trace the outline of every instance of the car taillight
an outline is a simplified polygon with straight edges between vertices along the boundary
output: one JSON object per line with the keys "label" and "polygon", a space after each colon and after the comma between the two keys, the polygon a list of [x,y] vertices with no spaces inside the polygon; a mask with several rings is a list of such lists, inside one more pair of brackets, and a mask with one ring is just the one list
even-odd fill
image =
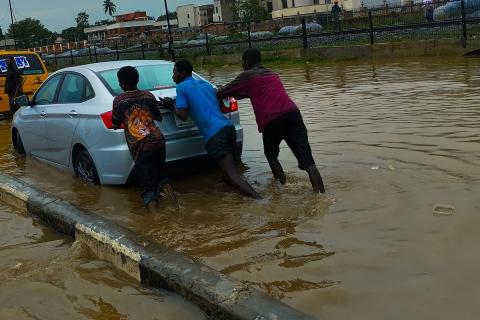
{"label": "car taillight", "polygon": [[[107,129],[113,129],[112,118],[112,111],[110,111],[100,114],[100,116],[103,122]],[[122,123],[119,128],[123,129],[124,127]]]}
{"label": "car taillight", "polygon": [[233,98],[225,98],[227,99],[223,99],[222,102],[221,109],[222,113],[229,113],[233,112],[238,111],[238,102]]}

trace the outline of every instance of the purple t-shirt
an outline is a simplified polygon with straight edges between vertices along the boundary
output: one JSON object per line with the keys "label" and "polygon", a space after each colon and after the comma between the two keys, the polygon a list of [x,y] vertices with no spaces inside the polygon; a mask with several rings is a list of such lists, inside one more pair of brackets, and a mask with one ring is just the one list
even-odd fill
{"label": "purple t-shirt", "polygon": [[284,114],[298,109],[295,103],[289,97],[278,75],[272,71],[260,65],[243,72],[232,81],[222,88],[218,90],[217,94],[220,98],[233,97],[236,99],[250,98],[255,114],[259,132],[262,132],[271,121]]}

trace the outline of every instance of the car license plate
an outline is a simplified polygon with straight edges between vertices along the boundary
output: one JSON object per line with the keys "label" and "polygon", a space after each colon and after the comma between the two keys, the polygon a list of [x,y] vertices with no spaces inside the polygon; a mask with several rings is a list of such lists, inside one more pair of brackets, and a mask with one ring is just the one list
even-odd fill
{"label": "car license plate", "polygon": [[193,125],[193,121],[191,117],[190,116],[184,121],[177,116],[175,114],[174,119],[175,117],[175,122],[177,127],[184,127],[191,126]]}

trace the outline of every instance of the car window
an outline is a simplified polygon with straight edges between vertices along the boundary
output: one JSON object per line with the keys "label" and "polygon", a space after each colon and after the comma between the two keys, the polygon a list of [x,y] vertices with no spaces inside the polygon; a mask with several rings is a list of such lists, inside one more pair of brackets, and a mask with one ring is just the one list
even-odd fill
{"label": "car window", "polygon": [[[139,73],[139,79],[138,88],[142,90],[146,90],[150,91],[168,88],[174,88],[176,85],[172,79],[173,71],[173,64],[162,64],[158,65],[140,66],[136,68]],[[117,75],[118,69],[113,69],[99,72],[99,77],[105,84],[111,93],[116,96],[123,92],[119,85]]]}
{"label": "car window", "polygon": [[58,98],[57,103],[61,104],[68,103],[80,103],[85,101],[86,87],[86,79],[80,75],[74,74],[68,73],[70,74],[66,74],[61,87]]}
{"label": "car window", "polygon": [[88,81],[87,80],[86,87],[85,96],[85,100],[88,100],[94,97],[95,95],[94,91],[93,90],[93,89]]}
{"label": "car window", "polygon": [[59,74],[51,78],[38,90],[36,95],[35,98],[35,104],[40,105],[45,105],[54,103],[55,97],[56,92],[61,80],[63,76],[63,74]]}
{"label": "car window", "polygon": [[44,74],[45,71],[37,55],[33,54],[25,53],[20,54],[13,54],[15,55],[7,54],[0,54],[0,76],[6,75],[7,69],[6,58],[9,56],[13,56],[17,66],[20,72],[24,75],[33,75]]}

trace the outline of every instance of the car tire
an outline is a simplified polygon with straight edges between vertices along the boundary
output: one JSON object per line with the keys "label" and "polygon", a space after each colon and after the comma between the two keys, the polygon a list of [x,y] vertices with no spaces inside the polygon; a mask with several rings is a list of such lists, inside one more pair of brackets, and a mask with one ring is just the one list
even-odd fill
{"label": "car tire", "polygon": [[97,170],[93,160],[87,150],[82,150],[76,155],[74,163],[74,168],[75,174],[79,179],[88,184],[92,185],[96,185],[100,183],[100,182]]}
{"label": "car tire", "polygon": [[18,153],[24,155],[25,153],[25,151],[23,143],[19,132],[17,130],[16,132],[16,143],[15,148]]}

